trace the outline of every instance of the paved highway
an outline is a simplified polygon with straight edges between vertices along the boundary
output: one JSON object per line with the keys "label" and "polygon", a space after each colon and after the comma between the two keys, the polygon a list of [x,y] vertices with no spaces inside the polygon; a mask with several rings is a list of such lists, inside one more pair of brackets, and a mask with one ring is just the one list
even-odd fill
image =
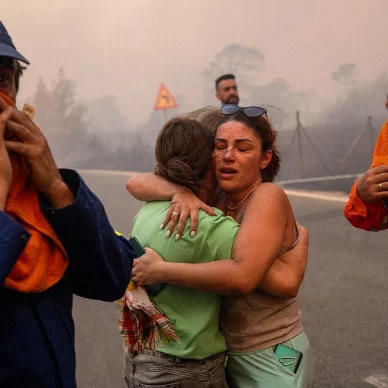
{"label": "paved highway", "polygon": [[[316,361],[316,388],[355,388],[388,387],[388,244],[386,232],[368,233],[352,228],[343,217],[343,202],[302,197],[291,195],[291,199],[297,219],[310,230],[309,265],[300,294],[305,328],[314,348]],[[116,325],[114,304],[91,301],[75,297],[74,313],[76,327],[77,371],[79,388],[115,388],[124,387],[121,375],[122,363],[120,339]],[[132,219],[142,204],[132,199],[125,191],[126,176],[118,175],[83,173],[85,179],[92,189],[103,201],[112,224],[124,234],[129,233]]]}

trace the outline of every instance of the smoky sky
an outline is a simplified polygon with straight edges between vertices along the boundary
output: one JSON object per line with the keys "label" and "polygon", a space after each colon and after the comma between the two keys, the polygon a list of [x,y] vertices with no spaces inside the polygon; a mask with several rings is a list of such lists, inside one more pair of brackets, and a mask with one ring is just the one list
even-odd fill
{"label": "smoky sky", "polygon": [[277,79],[286,79],[293,91],[306,90],[313,92],[315,103],[308,109],[316,110],[342,92],[341,86],[332,77],[333,73],[341,75],[341,64],[356,64],[359,79],[374,79],[387,68],[388,54],[384,40],[387,34],[386,21],[387,7],[386,0],[355,0],[293,0],[258,1],[204,0],[189,1],[175,0],[117,0],[113,2],[85,0],[43,0],[27,1],[15,0],[2,7],[1,18],[11,34],[18,49],[30,60],[31,65],[23,78],[19,101],[24,102],[35,91],[38,78],[42,77],[48,82],[55,77],[60,67],[64,67],[66,75],[77,83],[77,94],[80,99],[91,100],[103,95],[115,95],[122,111],[131,123],[140,123],[145,121],[153,107],[160,83],[164,83],[174,96],[181,96],[185,110],[194,109],[204,104],[204,79],[201,73],[225,46],[236,43],[255,48],[264,54],[265,69],[257,73],[255,84],[268,84]]}

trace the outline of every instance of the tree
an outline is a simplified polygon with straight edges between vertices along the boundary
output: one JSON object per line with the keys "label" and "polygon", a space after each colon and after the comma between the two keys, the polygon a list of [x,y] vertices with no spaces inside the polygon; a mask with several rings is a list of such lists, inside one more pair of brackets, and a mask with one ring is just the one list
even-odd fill
{"label": "tree", "polygon": [[214,81],[221,75],[227,73],[233,73],[237,78],[238,84],[244,95],[249,93],[252,84],[258,72],[263,71],[265,63],[265,57],[261,52],[254,48],[238,44],[230,44],[224,48],[221,52],[217,53],[213,61],[209,63],[208,67],[202,72],[205,80],[205,104],[211,104],[214,100]]}
{"label": "tree", "polygon": [[347,64],[343,64],[339,65],[337,71],[333,72],[331,75],[331,79],[335,81],[345,83],[343,84],[347,85],[354,82],[354,78],[356,73],[356,65],[354,64],[351,63]]}
{"label": "tree", "polygon": [[[36,120],[38,125],[42,128],[48,140],[57,164],[61,166],[80,168],[132,170],[137,171],[152,171],[155,164],[154,152],[155,134],[152,147],[144,142],[144,136],[142,132],[130,132],[126,118],[121,113],[116,101],[115,97],[107,95],[98,98],[87,105],[76,101],[76,85],[66,77],[62,68],[49,88],[41,77],[38,82],[37,89],[32,99],[32,103],[37,112]],[[154,112],[155,126],[159,131],[164,123],[160,112]]]}
{"label": "tree", "polygon": [[[128,122],[127,117],[123,116],[117,102],[117,97],[110,95],[103,95],[87,103],[87,118],[91,134],[104,141],[107,148],[114,151],[120,146],[131,144],[131,130]],[[110,139],[107,143],[106,139]]]}
{"label": "tree", "polygon": [[374,81],[359,81],[350,85],[345,91],[344,97],[339,98],[331,103],[322,113],[321,120],[330,121],[339,121],[360,122],[360,118],[364,123],[366,118],[369,115],[374,118],[378,118],[378,121],[385,120],[386,112],[385,104],[388,87],[388,75],[383,73],[378,76]]}
{"label": "tree", "polygon": [[78,166],[82,168],[105,169],[146,172],[152,171],[155,166],[154,148],[143,142],[139,134],[135,133],[131,135],[132,142],[130,146],[122,145],[113,151],[106,147],[101,139],[95,138],[90,144],[87,152],[88,156]]}
{"label": "tree", "polygon": [[310,104],[313,96],[311,92],[307,91],[297,91],[293,90],[288,82],[284,79],[278,78],[266,84],[252,86],[248,98],[250,104],[262,106],[267,108],[269,117],[277,130],[286,127],[291,127],[295,125],[295,110],[301,110],[305,113],[311,109]]}
{"label": "tree", "polygon": [[87,123],[85,119],[86,111],[86,107],[82,104],[75,102],[75,84],[66,78],[63,68],[60,68],[57,78],[53,82],[53,86],[49,89],[41,77],[38,82],[37,90],[33,97],[33,104],[36,109],[37,115],[36,120],[44,132],[50,144],[54,157],[59,165],[73,166],[82,158],[88,143]]}

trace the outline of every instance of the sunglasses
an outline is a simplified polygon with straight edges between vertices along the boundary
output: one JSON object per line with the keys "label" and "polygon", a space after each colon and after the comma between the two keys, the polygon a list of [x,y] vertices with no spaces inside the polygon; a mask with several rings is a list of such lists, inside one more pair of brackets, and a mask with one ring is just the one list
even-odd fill
{"label": "sunglasses", "polygon": [[222,115],[226,115],[227,116],[235,114],[240,111],[242,111],[244,115],[251,118],[255,117],[259,117],[267,113],[266,109],[259,107],[254,106],[246,107],[241,107],[237,105],[231,104],[226,104],[222,106],[220,111]]}

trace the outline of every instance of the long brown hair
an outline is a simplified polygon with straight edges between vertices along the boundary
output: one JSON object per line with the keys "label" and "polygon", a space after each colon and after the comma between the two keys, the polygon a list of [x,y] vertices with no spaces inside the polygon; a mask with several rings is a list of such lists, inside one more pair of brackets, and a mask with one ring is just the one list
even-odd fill
{"label": "long brown hair", "polygon": [[252,130],[261,141],[263,145],[263,151],[272,150],[272,158],[268,166],[262,170],[262,178],[263,182],[273,182],[280,169],[281,156],[278,151],[275,143],[277,135],[277,131],[273,129],[269,121],[264,115],[257,117],[247,117],[241,110],[235,114],[231,115],[223,116],[219,124],[220,127],[224,123],[231,121],[236,121],[241,123]]}
{"label": "long brown hair", "polygon": [[160,132],[156,142],[155,153],[157,164],[154,171],[156,175],[160,176],[171,182],[179,184],[188,188],[198,195],[201,182],[205,177],[209,168],[214,144],[212,132],[198,121],[182,117],[178,117],[170,120],[166,123]]}
{"label": "long brown hair", "polygon": [[181,116],[190,119],[195,120],[199,122],[210,130],[214,135],[220,123],[222,116],[219,109],[211,106],[207,106],[202,108],[186,113]]}

